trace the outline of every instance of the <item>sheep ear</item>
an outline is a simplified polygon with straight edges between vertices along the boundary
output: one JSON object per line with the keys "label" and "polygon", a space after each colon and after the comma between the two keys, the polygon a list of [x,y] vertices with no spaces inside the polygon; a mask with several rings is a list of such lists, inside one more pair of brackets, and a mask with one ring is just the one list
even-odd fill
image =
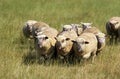
{"label": "sheep ear", "polygon": [[38,38],[38,36],[34,36],[34,38]]}
{"label": "sheep ear", "polygon": [[118,21],[114,24],[118,24],[119,22]]}
{"label": "sheep ear", "polygon": [[70,38],[66,38],[67,41],[71,39]]}
{"label": "sheep ear", "polygon": [[85,41],[85,44],[89,44],[89,42],[87,41]]}
{"label": "sheep ear", "polygon": [[26,24],[26,27],[29,28],[29,26],[30,25]]}
{"label": "sheep ear", "polygon": [[77,43],[75,40],[71,40],[73,43]]}
{"label": "sheep ear", "polygon": [[57,37],[53,37],[55,38],[56,41],[57,39]]}

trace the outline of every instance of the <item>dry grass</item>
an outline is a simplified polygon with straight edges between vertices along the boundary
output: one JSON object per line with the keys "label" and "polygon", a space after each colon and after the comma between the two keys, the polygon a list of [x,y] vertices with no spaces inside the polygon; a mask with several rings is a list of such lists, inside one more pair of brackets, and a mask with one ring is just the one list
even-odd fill
{"label": "dry grass", "polygon": [[[120,77],[120,60],[119,62],[120,56],[120,42],[119,44],[107,45],[103,51],[101,53],[96,59],[94,63],[87,62],[79,64],[66,66],[68,65],[59,65],[59,63],[49,64],[51,65],[40,64],[36,63],[36,61],[34,57],[29,61],[24,59],[31,50],[29,50],[29,45],[30,47],[29,41],[25,38],[23,37],[21,29],[25,21],[29,20],[30,19],[39,20],[43,21],[47,23],[51,26],[59,30],[60,30],[61,26],[61,24],[78,23],[83,22],[93,22],[94,26],[98,27],[100,29],[105,33],[105,22],[110,18],[113,16],[119,16],[120,10],[119,12],[119,7],[120,1],[118,0],[89,0],[91,1],[85,0],[36,0],[6,0],[0,0],[0,52],[0,79],[119,79]],[[33,46],[33,41],[31,45]]]}

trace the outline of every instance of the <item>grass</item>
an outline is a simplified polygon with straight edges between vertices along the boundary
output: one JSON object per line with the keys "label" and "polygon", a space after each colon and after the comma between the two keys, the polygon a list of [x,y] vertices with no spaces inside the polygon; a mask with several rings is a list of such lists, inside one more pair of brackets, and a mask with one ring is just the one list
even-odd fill
{"label": "grass", "polygon": [[107,20],[113,16],[119,16],[120,11],[119,8],[120,1],[118,0],[89,0],[91,1],[85,0],[35,0],[0,0],[0,65],[0,79],[119,79],[120,77],[120,60],[119,62],[120,54],[120,45],[118,44],[109,45],[107,44],[105,48],[101,53],[96,59],[94,63],[92,64],[89,63],[79,64],[72,66],[68,66],[60,65],[56,62],[53,66],[52,64],[49,66],[42,64],[41,65],[36,63],[32,64],[27,64],[27,65],[23,63],[24,59],[24,56],[30,51],[29,48],[30,45],[28,40],[27,39],[23,37],[21,28],[22,29],[24,22],[25,22],[30,19],[38,20],[39,21],[40,20],[47,23],[52,27],[56,28],[58,30],[62,29],[61,28],[61,24],[67,24],[85,22],[92,22],[94,26],[98,27],[99,29],[105,33],[106,33],[105,28],[105,24]]}

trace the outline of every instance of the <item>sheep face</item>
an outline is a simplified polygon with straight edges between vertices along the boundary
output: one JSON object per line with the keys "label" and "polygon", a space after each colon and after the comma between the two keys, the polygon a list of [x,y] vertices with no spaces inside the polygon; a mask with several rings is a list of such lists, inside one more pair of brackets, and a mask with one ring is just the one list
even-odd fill
{"label": "sheep face", "polygon": [[92,24],[93,23],[81,23],[83,30],[85,30],[87,28],[91,28]]}
{"label": "sheep face", "polygon": [[117,22],[114,24],[114,26],[115,24],[114,29],[118,29],[120,27],[120,23],[118,22]]}
{"label": "sheep face", "polygon": [[31,31],[29,25],[25,24],[27,25],[24,25],[23,29],[23,33],[25,37],[30,38],[32,38],[31,33]]}
{"label": "sheep face", "polygon": [[32,25],[38,22],[33,20],[28,20],[24,25],[23,29],[23,33],[26,37],[31,38],[33,38],[32,33]]}
{"label": "sheep face", "polygon": [[36,40],[35,40],[37,45],[38,45],[39,48],[46,48],[50,46],[50,41],[49,37],[48,37],[45,35],[38,35],[40,36],[36,36]]}
{"label": "sheep face", "polygon": [[98,42],[98,49],[99,51],[102,50],[102,49],[105,45],[105,34],[103,33],[100,33],[96,34],[96,35]]}
{"label": "sheep face", "polygon": [[99,42],[101,43],[105,43],[105,34],[103,33],[100,33],[96,34],[96,36]]}
{"label": "sheep face", "polygon": [[73,42],[76,48],[76,50],[79,54],[79,52],[83,52],[83,51],[85,48],[88,43],[89,45],[89,42],[82,38],[78,38],[75,42],[74,40]]}
{"label": "sheep face", "polygon": [[67,45],[67,44],[70,40],[70,38],[67,38],[63,36],[59,36],[55,38],[57,42],[56,44],[58,49],[64,49]]}
{"label": "sheep face", "polygon": [[63,27],[63,31],[67,31],[72,30],[72,26],[70,25],[64,25]]}
{"label": "sheep face", "polygon": [[99,37],[98,40],[100,43],[105,43],[105,38],[103,37]]}
{"label": "sheep face", "polygon": [[38,22],[33,20],[28,20],[25,24],[25,25],[30,32],[32,32],[32,25]]}
{"label": "sheep face", "polygon": [[111,27],[113,30],[117,30],[120,26],[120,25],[119,21],[113,19],[108,22]]}

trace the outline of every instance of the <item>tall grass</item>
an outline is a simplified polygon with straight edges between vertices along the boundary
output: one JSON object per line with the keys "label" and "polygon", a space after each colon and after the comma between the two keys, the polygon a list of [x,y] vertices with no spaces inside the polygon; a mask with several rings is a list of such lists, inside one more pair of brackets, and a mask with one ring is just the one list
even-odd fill
{"label": "tall grass", "polygon": [[22,30],[21,30],[24,23],[25,22],[30,19],[39,20],[43,21],[47,23],[58,30],[62,29],[61,28],[61,24],[67,24],[85,22],[92,22],[94,26],[98,27],[99,29],[105,33],[106,33],[105,28],[105,24],[107,20],[113,16],[120,16],[120,12],[119,7],[120,1],[118,0],[89,0],[91,1],[85,0],[0,0],[0,79],[119,79],[120,77],[120,60],[119,62],[120,56],[120,46],[119,44],[107,45],[100,55],[98,56],[93,64],[88,63],[73,65],[75,66],[68,66],[60,65],[57,63],[53,65],[52,64],[48,66],[41,64],[41,65],[36,63],[32,64],[27,64],[27,65],[23,63],[24,59],[24,56],[30,51],[29,48],[30,45],[28,40],[22,35]]}

